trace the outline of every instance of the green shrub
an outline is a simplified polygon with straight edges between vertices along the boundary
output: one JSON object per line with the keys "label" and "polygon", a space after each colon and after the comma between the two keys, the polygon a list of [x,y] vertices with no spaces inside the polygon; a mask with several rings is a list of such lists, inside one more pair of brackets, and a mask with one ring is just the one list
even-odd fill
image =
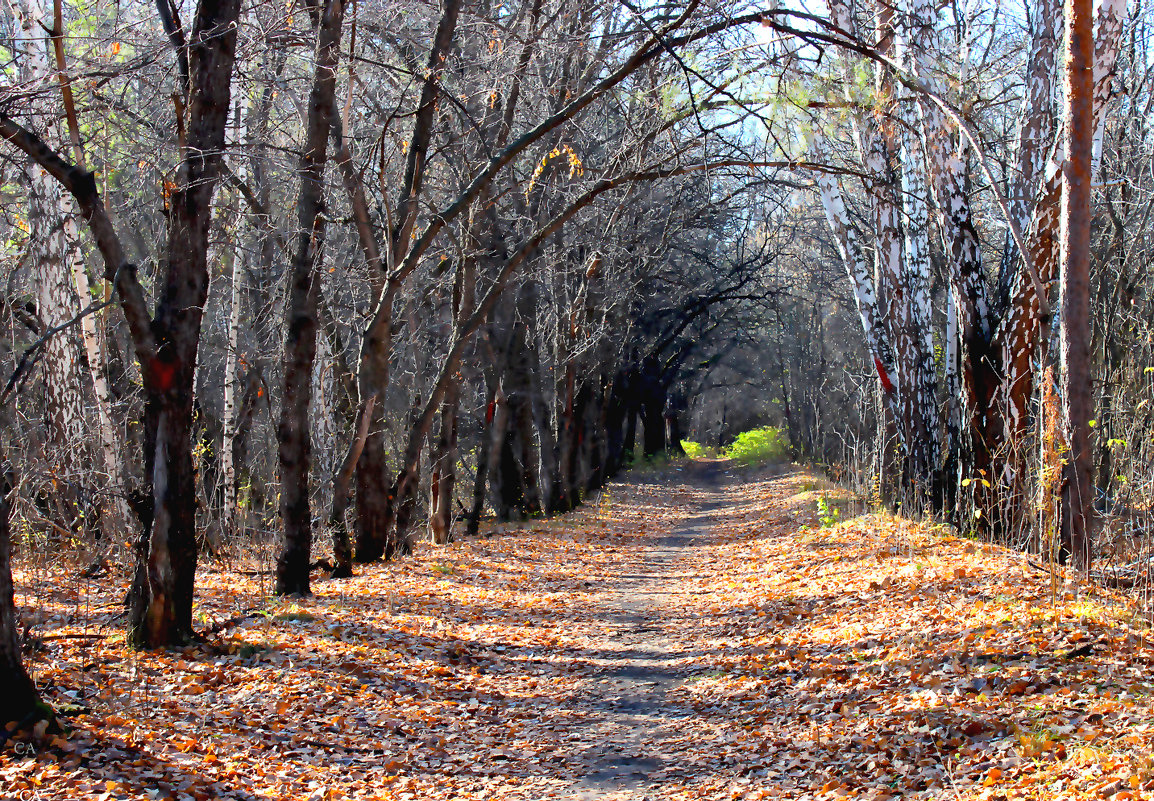
{"label": "green shrub", "polygon": [[681,445],[687,457],[695,459],[698,458],[712,458],[716,456],[716,449],[702,445],[696,442],[682,440]]}
{"label": "green shrub", "polygon": [[748,465],[774,463],[789,461],[789,445],[783,429],[768,426],[741,433],[726,450],[724,455],[732,460]]}
{"label": "green shrub", "polygon": [[841,510],[823,494],[818,499],[817,506],[822,528],[828,528],[836,526],[840,521]]}

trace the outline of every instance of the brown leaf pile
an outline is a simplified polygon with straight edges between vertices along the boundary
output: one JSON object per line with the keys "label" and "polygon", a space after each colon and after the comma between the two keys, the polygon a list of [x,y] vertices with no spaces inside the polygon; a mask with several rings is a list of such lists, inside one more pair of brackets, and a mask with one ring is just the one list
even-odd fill
{"label": "brown leaf pile", "polygon": [[[1118,600],[1076,584],[1058,586],[1018,555],[887,516],[867,515],[822,528],[811,478],[798,471],[774,478],[738,474],[716,490],[691,478],[692,467],[635,477],[563,519],[502,526],[493,536],[443,547],[423,546],[400,563],[369,567],[349,581],[316,581],[314,599],[287,601],[264,596],[265,578],[209,568],[199,577],[198,620],[221,627],[204,644],[177,652],[134,653],[125,648],[117,616],[123,586],[85,586],[60,575],[18,576],[19,602],[46,641],[31,663],[50,703],[74,713],[67,742],[8,742],[0,756],[0,797],[179,799],[531,799],[584,797],[673,799],[712,798],[1141,798],[1154,791],[1152,650],[1147,631]],[[643,677],[606,688],[606,659],[629,659],[615,615],[639,575],[656,587],[637,627],[666,654],[672,676],[657,705],[631,718],[648,752],[648,776],[589,795],[588,777],[607,705],[643,686]],[[717,508],[674,560],[655,567],[644,556],[708,500]]]}

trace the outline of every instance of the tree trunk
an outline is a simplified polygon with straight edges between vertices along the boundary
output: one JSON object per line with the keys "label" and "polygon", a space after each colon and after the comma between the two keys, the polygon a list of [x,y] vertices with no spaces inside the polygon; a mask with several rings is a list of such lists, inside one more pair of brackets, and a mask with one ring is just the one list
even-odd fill
{"label": "tree trunk", "polygon": [[467,536],[476,536],[479,531],[479,524],[490,482],[495,484],[497,472],[497,462],[506,431],[508,414],[500,379],[495,377],[486,408],[486,428],[482,429],[482,445],[478,458],[477,473],[474,484],[473,499],[469,515],[467,530]]}
{"label": "tree trunk", "polygon": [[629,391],[625,396],[624,404],[625,424],[624,439],[622,449],[622,467],[630,467],[635,460],[636,448],[637,427],[639,416],[639,411],[637,407],[635,391],[637,383],[637,376],[635,371],[630,371],[628,381]]}
{"label": "tree trunk", "polygon": [[352,576],[353,549],[345,519],[345,515],[348,505],[351,481],[357,464],[367,439],[368,429],[371,424],[376,397],[371,395],[357,412],[357,429],[343,463],[334,478],[333,495],[329,524],[332,538],[334,557],[332,578],[347,578]]}
{"label": "tree trunk", "polygon": [[363,449],[357,464],[355,475],[355,502],[356,514],[355,561],[363,564],[373,562],[384,557],[387,538],[390,500],[389,495],[389,474],[383,434],[383,415],[374,410]]}
{"label": "tree trunk", "polygon": [[[121,461],[126,453],[124,440],[113,421],[113,400],[108,376],[106,348],[95,315],[86,315],[81,321],[81,332],[96,402],[101,450],[112,496],[105,509],[110,522],[118,529],[122,537],[127,537],[134,528],[127,502]],[[93,301],[88,275],[81,248],[75,247],[72,252],[73,280],[82,305]],[[65,232],[72,242],[79,242],[79,233],[71,198],[68,198],[68,214],[65,225]]]}
{"label": "tree trunk", "polygon": [[643,448],[644,455],[648,460],[665,451],[666,445],[664,413],[665,401],[665,388],[661,380],[660,367],[654,357],[646,357],[643,363],[637,388],[640,398],[641,414],[644,425]]}
{"label": "tree trunk", "polygon": [[237,423],[238,391],[240,387],[240,368],[239,337],[246,271],[243,263],[245,256],[240,248],[233,258],[230,312],[228,324],[223,400],[221,463],[223,490],[221,518],[222,535],[229,538],[236,533],[237,487],[236,462],[234,458],[238,428]]}
{"label": "tree trunk", "polygon": [[568,483],[565,489],[569,509],[576,508],[584,499],[587,456],[586,448],[588,436],[587,427],[589,418],[588,411],[591,391],[587,381],[580,381],[572,405],[572,424],[568,433],[567,456]]}
{"label": "tree trunk", "polygon": [[565,374],[562,385],[562,401],[558,467],[559,497],[558,506],[560,511],[569,511],[577,505],[577,496],[574,491],[576,484],[574,477],[577,458],[577,445],[579,426],[576,393],[576,357],[571,355],[566,360]]}
{"label": "tree trunk", "polygon": [[[85,453],[87,440],[86,419],[80,385],[80,351],[72,329],[67,329],[48,339],[44,347],[45,454],[58,496],[64,525],[75,531],[83,527],[84,514],[79,505],[83,498],[76,485],[87,464]],[[29,196],[28,222],[30,230],[31,258],[37,297],[37,313],[44,331],[60,326],[75,316],[79,309],[69,265],[79,244],[68,241],[61,223],[62,200],[59,188],[41,169],[34,167],[35,174]]]}
{"label": "tree trunk", "polygon": [[18,630],[11,567],[12,548],[10,524],[10,506],[8,500],[10,484],[6,474],[0,477],[0,687],[5,688],[0,695],[0,729],[14,721],[19,729],[26,729],[39,720],[52,718],[52,710],[41,702],[37,689],[23,666],[21,642]]}
{"label": "tree trunk", "polygon": [[442,407],[440,429],[435,449],[433,471],[430,486],[430,508],[428,529],[433,543],[443,545],[451,541],[453,516],[453,503],[456,478],[457,436],[457,418],[459,395],[459,386],[455,382],[446,392]]}
{"label": "tree trunk", "polygon": [[[191,450],[191,423],[195,369],[203,310],[207,293],[207,244],[213,198],[224,144],[239,10],[238,0],[201,0],[187,50],[191,66],[181,157],[166,204],[168,231],[156,315],[149,316],[145,294],[98,192],[94,175],[84,169],[74,117],[68,115],[78,164],[66,162],[41,139],[0,112],[0,133],[58,180],[75,198],[105,262],[105,278],[115,284],[132,337],[143,380],[145,396],[144,445],[145,476],[151,483],[154,512],[149,530],[142,537],[138,547],[138,567],[131,599],[129,643],[149,647],[183,644],[192,637],[192,607],[196,557],[195,526],[196,499]],[[72,97],[65,79],[65,97]]]}
{"label": "tree trunk", "polygon": [[[429,529],[433,543],[444,544],[451,540],[458,451],[457,443],[461,377],[459,369],[451,372],[450,385],[445,389],[441,415],[441,429],[435,452],[430,503]],[[468,257],[461,262],[455,276],[453,296],[454,341],[463,326],[467,325],[475,304],[476,262]]]}
{"label": "tree trunk", "polygon": [[[188,107],[187,147],[168,206],[167,268],[156,315],[149,327],[155,347],[144,351],[143,368],[146,400],[145,475],[151,479],[154,502],[153,522],[139,549],[141,571],[129,617],[130,642],[140,647],[181,645],[193,637],[192,611],[197,552],[195,535],[196,491],[191,446],[193,385],[203,311],[208,289],[207,252],[212,203],[224,144],[239,11],[239,0],[202,0],[189,45],[194,81]],[[117,269],[122,298],[136,290]],[[137,323],[134,338],[139,352],[149,342]]]}
{"label": "tree trunk", "polygon": [[1094,440],[1091,424],[1094,413],[1091,347],[1090,267],[1091,263],[1091,169],[1094,137],[1093,10],[1092,0],[1066,0],[1065,79],[1065,162],[1062,169],[1061,265],[1060,277],[1061,319],[1060,358],[1063,410],[1070,453],[1064,468],[1062,499],[1062,549],[1082,571],[1088,571],[1091,563],[1094,514],[1093,452]]}
{"label": "tree trunk", "polygon": [[606,420],[605,399],[605,390],[599,379],[591,387],[590,399],[586,407],[586,438],[588,451],[584,489],[587,493],[600,489],[606,482],[605,466],[607,457],[607,439],[605,429]]}
{"label": "tree trunk", "polygon": [[533,353],[529,341],[533,334],[524,318],[514,323],[507,357],[505,361],[506,373],[505,388],[510,417],[507,439],[511,460],[502,458],[502,470],[515,469],[517,474],[502,476],[502,485],[511,492],[505,497],[515,506],[520,506],[519,512],[528,515],[541,512],[540,477],[540,464],[534,435],[533,382]]}
{"label": "tree trunk", "polygon": [[[376,267],[385,279],[378,293],[377,307],[363,338],[358,383],[362,398],[372,395],[382,397],[389,381],[389,368],[393,344],[392,307],[414,263],[402,270],[416,222],[425,169],[425,161],[434,130],[441,77],[453,41],[461,0],[444,0],[427,65],[427,71],[406,156],[405,172],[394,216],[388,260],[381,260],[375,238],[366,225],[359,226],[362,246],[369,258],[371,267]],[[387,554],[388,527],[392,522],[392,500],[387,493],[389,473],[383,436],[384,422],[382,402],[357,465],[356,485],[357,537],[356,559],[360,562],[374,561]]]}
{"label": "tree trunk", "polygon": [[627,402],[623,397],[622,389],[626,380],[626,372],[619,369],[611,385],[606,406],[606,479],[613,478],[620,470],[624,461],[625,443],[624,423],[628,410]]}
{"label": "tree trunk", "polygon": [[284,528],[284,545],[277,561],[275,593],[307,595],[311,592],[309,578],[312,537],[312,526],[309,489],[311,446],[309,411],[312,393],[313,365],[316,352],[317,314],[320,288],[319,265],[323,255],[325,232],[323,173],[327,162],[330,127],[334,116],[334,102],[344,11],[344,0],[326,0],[318,29],[314,82],[310,96],[306,141],[300,164],[301,184],[298,200],[298,243],[291,270],[288,306],[286,312],[286,338],[284,362],[284,388],[278,434],[281,493],[280,510]]}
{"label": "tree trunk", "polygon": [[[73,531],[84,522],[76,484],[86,465],[84,454],[87,436],[80,382],[80,353],[73,330],[64,330],[49,339],[43,347],[44,380],[43,385],[46,466],[52,477],[62,523]],[[36,295],[37,314],[43,330],[55,328],[71,319],[80,309],[69,268],[80,257],[79,242],[71,226],[71,204],[51,176],[33,164],[28,195],[29,256]],[[50,81],[53,72],[47,55],[45,31],[50,29],[48,16],[40,0],[24,0],[13,5],[16,21],[13,32],[19,59],[21,79],[31,84]],[[58,124],[50,125],[50,135],[61,140]]]}

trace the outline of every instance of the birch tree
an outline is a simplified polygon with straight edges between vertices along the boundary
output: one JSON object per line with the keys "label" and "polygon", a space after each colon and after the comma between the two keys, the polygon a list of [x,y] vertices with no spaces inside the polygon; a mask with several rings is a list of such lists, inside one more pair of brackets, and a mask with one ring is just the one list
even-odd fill
{"label": "birch tree", "polygon": [[[905,278],[897,283],[902,302],[888,315],[882,300],[883,289],[868,286],[862,259],[854,256],[850,221],[832,178],[819,176],[817,182],[830,225],[861,300],[875,309],[862,317],[870,349],[878,359],[880,337],[871,331],[870,318],[907,320],[924,336],[930,320],[921,302],[903,311],[912,299],[927,297],[916,289],[928,279],[920,243],[909,234],[927,229],[922,200],[932,197],[946,250],[950,291],[946,354],[959,353],[962,418],[952,460],[965,484],[989,488],[994,477],[1003,485],[992,492],[978,489],[987,515],[992,511],[1001,524],[1019,525],[1023,490],[1036,358],[1045,354],[1051,299],[1047,288],[1057,273],[1057,171],[1044,171],[1045,154],[1059,147],[1052,95],[1056,80],[1054,19],[1062,17],[1054,5],[1043,0],[1037,9],[1022,103],[1019,143],[1009,198],[1001,203],[1011,232],[992,300],[982,261],[982,248],[968,191],[969,148],[975,134],[952,109],[950,93],[944,88],[934,56],[941,51],[936,12],[921,0],[910,0],[902,9],[896,30],[904,51],[898,64],[886,49],[887,35],[874,33],[880,48],[864,47],[849,5],[831,3],[831,22],[837,36],[846,36],[850,52],[867,53],[881,74],[891,69],[916,105],[917,117],[901,116],[905,244],[901,251]],[[1093,131],[1100,130],[1117,52],[1121,12],[1116,3],[1100,3],[1097,13],[1098,38],[1094,54]],[[898,370],[898,393],[921,392],[922,408],[936,412],[932,385],[938,381],[933,365],[923,360],[922,371]],[[885,160],[873,155],[872,120],[858,113],[853,121],[866,174],[877,175]],[[877,225],[877,276],[892,275],[886,267],[896,250],[885,225]],[[930,343],[898,333],[893,337],[895,352],[932,352]],[[890,9],[876,11],[880,25],[893,18]],[[928,382],[921,390],[907,378],[911,373]],[[918,177],[924,169],[929,178],[927,193]],[[945,380],[950,388],[952,366],[947,358]]]}
{"label": "birch tree", "polygon": [[[28,196],[29,253],[36,295],[37,314],[45,332],[65,326],[81,309],[75,291],[72,264],[83,263],[74,229],[71,225],[71,204],[54,180],[40,166],[30,165],[30,189]],[[57,485],[71,526],[80,525],[83,516],[75,486],[82,471],[87,441],[78,343],[73,330],[64,330],[46,341],[43,354],[45,423],[45,459]],[[30,91],[50,93],[55,75],[50,66],[48,32],[53,27],[39,0],[20,0],[12,6],[18,35],[16,44],[21,56],[21,76]],[[45,133],[55,142],[65,141],[57,125]]]}

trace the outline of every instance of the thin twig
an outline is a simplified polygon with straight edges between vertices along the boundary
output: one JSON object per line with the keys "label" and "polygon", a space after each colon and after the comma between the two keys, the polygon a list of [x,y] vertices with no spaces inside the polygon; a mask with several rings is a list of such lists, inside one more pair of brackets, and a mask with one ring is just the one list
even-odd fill
{"label": "thin twig", "polygon": [[111,299],[97,303],[93,303],[65,322],[49,329],[35,342],[26,349],[0,396],[0,404],[5,403],[21,378],[36,362],[31,358],[38,353],[54,335],[77,323],[86,316],[100,311],[115,303]]}

